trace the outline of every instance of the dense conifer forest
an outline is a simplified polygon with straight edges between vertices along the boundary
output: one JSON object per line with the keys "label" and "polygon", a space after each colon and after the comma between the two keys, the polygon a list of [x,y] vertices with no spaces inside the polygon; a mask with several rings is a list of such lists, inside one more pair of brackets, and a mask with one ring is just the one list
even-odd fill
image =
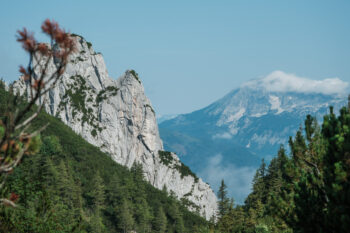
{"label": "dense conifer forest", "polygon": [[234,206],[234,202],[227,197],[225,184],[223,181],[218,194],[219,200],[219,220],[216,226],[219,232],[313,232],[324,233],[349,232],[350,228],[350,115],[349,108],[343,107],[337,117],[331,106],[329,114],[324,116],[322,126],[319,126],[315,118],[309,115],[306,117],[304,126],[298,130],[294,138],[289,138],[290,156],[282,145],[276,157],[267,165],[263,160],[254,177],[252,191],[247,198],[243,206]]}
{"label": "dense conifer forest", "polygon": [[[17,208],[0,205],[0,232],[102,232],[202,232],[208,229],[209,223],[197,214],[188,211],[184,204],[177,200],[173,194],[167,192],[166,187],[161,191],[155,188],[144,180],[142,168],[136,163],[130,170],[116,163],[108,156],[76,134],[59,120],[42,112],[32,125],[33,128],[38,128],[47,123],[50,123],[37,140],[38,153],[25,156],[22,161],[7,178],[4,188],[1,189],[2,195],[16,202]],[[9,95],[2,82],[0,89],[0,120],[5,117]]]}

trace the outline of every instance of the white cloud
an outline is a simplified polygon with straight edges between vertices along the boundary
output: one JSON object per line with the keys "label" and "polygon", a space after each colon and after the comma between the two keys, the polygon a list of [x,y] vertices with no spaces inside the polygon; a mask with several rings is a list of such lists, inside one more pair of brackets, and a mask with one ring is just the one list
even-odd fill
{"label": "white cloud", "polygon": [[222,133],[218,133],[212,136],[212,139],[231,139],[232,137],[232,135],[230,133],[226,132]]}
{"label": "white cloud", "polygon": [[345,82],[338,78],[329,78],[321,80],[314,80],[303,77],[300,77],[293,74],[286,73],[282,71],[274,71],[265,77],[261,79],[251,81],[242,85],[254,88],[261,87],[265,88],[267,91],[276,92],[287,92],[310,93],[320,93],[328,95],[331,94],[346,94],[348,90],[349,83]]}
{"label": "white cloud", "polygon": [[219,188],[222,178],[224,180],[228,188],[228,193],[229,197],[233,197],[236,204],[243,204],[246,197],[251,191],[251,183],[256,170],[256,168],[250,167],[237,167],[232,164],[222,164],[222,154],[217,154],[209,159],[207,166],[199,173],[199,176],[204,178],[211,186],[216,192]]}

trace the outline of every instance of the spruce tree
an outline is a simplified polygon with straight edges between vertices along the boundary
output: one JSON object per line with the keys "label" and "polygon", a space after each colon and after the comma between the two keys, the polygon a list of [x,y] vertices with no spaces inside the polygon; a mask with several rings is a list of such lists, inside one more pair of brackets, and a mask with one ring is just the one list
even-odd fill
{"label": "spruce tree", "polygon": [[102,209],[104,209],[105,205],[105,188],[103,180],[101,177],[99,172],[96,172],[96,173],[92,179],[91,184],[91,189],[89,193],[88,194],[92,211],[92,214],[90,222],[90,226],[92,227],[94,233],[95,232],[103,232],[105,228],[105,227],[102,220],[103,216]]}
{"label": "spruce tree", "polygon": [[229,207],[229,198],[227,196],[227,187],[223,179],[222,178],[221,184],[218,191],[217,196],[218,194],[218,215],[221,217],[225,215],[226,214]]}
{"label": "spruce tree", "polygon": [[153,229],[154,229],[156,233],[164,233],[166,230],[167,224],[167,220],[166,216],[162,207],[160,206],[157,211],[155,215],[155,217],[153,225]]}
{"label": "spruce tree", "polygon": [[267,196],[266,195],[267,192],[266,187],[266,164],[264,160],[265,159],[263,159],[260,166],[257,170],[252,182],[252,191],[248,196],[245,201],[245,207],[247,211],[251,208],[256,209],[256,203],[259,201],[264,204],[266,203]]}
{"label": "spruce tree", "polygon": [[174,224],[173,228],[174,228],[176,233],[180,233],[184,232],[184,224],[182,216],[179,210],[178,206],[175,201],[175,199],[171,199],[172,201],[169,207],[168,213],[171,219],[173,220]]}
{"label": "spruce tree", "polygon": [[104,206],[105,198],[105,187],[104,182],[99,173],[98,171],[93,178],[92,183],[92,190],[90,191],[90,195],[92,198],[93,199],[92,204],[93,210],[97,212],[100,212]]}
{"label": "spruce tree", "polygon": [[151,215],[150,208],[146,200],[145,199],[141,199],[135,206],[135,219],[137,223],[138,227],[138,231],[136,232],[145,233],[150,231],[151,224],[150,223],[152,217]]}
{"label": "spruce tree", "polygon": [[125,199],[123,199],[122,202],[121,208],[119,212],[119,226],[123,233],[129,232],[129,231],[134,229],[134,223],[135,225],[134,219],[132,215],[130,206],[129,202]]}
{"label": "spruce tree", "polygon": [[57,181],[57,185],[59,192],[60,198],[64,204],[68,206],[69,208],[73,208],[73,202],[72,198],[73,188],[75,186],[74,181],[72,177],[70,167],[62,160],[60,160],[57,169],[59,173]]}

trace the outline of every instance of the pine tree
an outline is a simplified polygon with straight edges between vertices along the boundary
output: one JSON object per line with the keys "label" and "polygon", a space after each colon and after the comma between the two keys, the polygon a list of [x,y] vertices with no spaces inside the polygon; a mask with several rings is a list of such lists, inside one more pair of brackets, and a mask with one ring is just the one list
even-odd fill
{"label": "pine tree", "polygon": [[121,189],[122,184],[120,179],[119,177],[115,175],[110,177],[110,181],[108,185],[108,187],[106,191],[107,192],[108,202],[112,208],[116,207],[118,205],[119,201],[123,195],[122,192],[122,187]]}
{"label": "pine tree", "polygon": [[101,177],[99,172],[97,171],[93,178],[91,182],[91,189],[88,195],[91,202],[92,214],[90,222],[90,226],[92,227],[92,232],[103,232],[105,228],[105,227],[102,220],[102,209],[104,208],[105,204],[105,188],[103,180]]}
{"label": "pine tree", "polygon": [[325,226],[326,230],[337,232],[344,232],[350,229],[350,184],[349,180],[350,174],[350,113],[345,107],[340,110],[340,114],[337,118],[333,112],[333,108],[330,109],[330,114],[324,117],[324,121],[322,127],[322,134],[325,140],[326,149],[325,154],[322,158],[323,170],[322,183],[320,189],[320,194],[323,198],[323,202],[327,207]]}
{"label": "pine tree", "polygon": [[153,225],[153,229],[158,233],[164,233],[166,230],[167,224],[167,220],[166,216],[162,207],[160,206],[158,209],[156,214],[155,217]]}
{"label": "pine tree", "polygon": [[136,205],[135,203],[135,219],[138,225],[138,231],[136,231],[142,233],[149,232],[150,230],[151,225],[150,222],[152,217],[151,215],[150,208],[146,200],[145,199],[141,199]]}
{"label": "pine tree", "polygon": [[266,193],[267,195],[266,180],[266,164],[264,160],[263,158],[261,165],[257,170],[252,182],[252,191],[248,196],[245,201],[245,206],[246,210],[253,209],[255,209],[257,201],[259,201],[264,204],[266,203],[267,198]]}
{"label": "pine tree", "polygon": [[104,182],[99,173],[98,171],[93,178],[92,183],[92,189],[90,192],[90,196],[94,198],[93,199],[92,203],[94,211],[99,212],[101,211],[104,206],[105,198],[105,187]]}
{"label": "pine tree", "polygon": [[172,200],[168,210],[168,214],[173,221],[174,223],[173,229],[174,228],[176,233],[180,233],[184,232],[184,224],[182,216],[177,205],[175,201],[175,199],[170,199]]}
{"label": "pine tree", "polygon": [[286,156],[284,147],[281,145],[276,158],[272,159],[270,163],[264,179],[265,187],[265,191],[264,195],[268,198],[265,198],[265,204],[267,204],[272,197],[280,194],[283,184],[283,180],[282,173],[284,164],[287,160],[287,156]]}
{"label": "pine tree", "polygon": [[73,208],[72,194],[73,192],[74,183],[73,179],[71,175],[71,172],[68,165],[66,165],[64,161],[60,159],[57,169],[59,172],[57,183],[57,188],[58,186],[59,193],[58,193],[62,202],[70,208]]}
{"label": "pine tree", "polygon": [[95,212],[94,212],[90,218],[89,227],[89,232],[100,233],[105,232],[105,227],[103,223],[102,219],[99,213]]}
{"label": "pine tree", "polygon": [[124,199],[123,198],[121,208],[119,212],[119,226],[121,230],[122,228],[123,233],[130,232],[128,231],[133,230],[134,226],[135,223],[130,209],[130,205],[128,201]]}
{"label": "pine tree", "polygon": [[225,215],[226,214],[229,207],[229,198],[227,196],[227,187],[223,179],[222,178],[221,184],[218,191],[217,196],[218,194],[218,215],[221,217]]}
{"label": "pine tree", "polygon": [[149,232],[150,228],[151,212],[150,208],[146,200],[147,199],[146,190],[144,179],[144,174],[143,169],[141,164],[135,162],[131,168],[130,170],[132,174],[133,178],[133,181],[134,185],[130,187],[133,190],[131,191],[132,195],[131,196],[134,208],[134,213],[135,221],[137,225],[138,232]]}
{"label": "pine tree", "polygon": [[312,115],[307,115],[307,116],[304,123],[305,125],[305,132],[307,140],[310,142],[313,137],[314,134],[316,130],[317,124],[316,118],[311,116]]}

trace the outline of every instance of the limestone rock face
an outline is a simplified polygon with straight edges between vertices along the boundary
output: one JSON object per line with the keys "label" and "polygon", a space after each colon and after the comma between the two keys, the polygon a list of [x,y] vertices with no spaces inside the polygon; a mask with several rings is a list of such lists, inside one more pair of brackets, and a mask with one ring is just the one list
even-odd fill
{"label": "limestone rock face", "polygon": [[[177,197],[187,199],[191,210],[198,209],[201,215],[208,219],[216,213],[217,208],[216,197],[209,185],[198,178],[183,165],[176,154],[163,152],[163,146],[159,133],[155,113],[149,100],[145,95],[143,86],[135,71],[129,70],[116,80],[109,77],[102,55],[95,52],[89,43],[79,36],[75,36],[79,51],[72,55],[63,76],[53,89],[49,92],[45,106],[47,112],[52,115],[58,117],[66,124],[90,143],[98,147],[103,151],[107,153],[118,163],[130,167],[136,162],[142,164],[145,177],[155,188],[162,189],[165,185],[167,190],[174,192]],[[23,94],[26,88],[23,82],[17,81],[14,86]],[[54,62],[48,67],[52,73],[55,69]]]}

